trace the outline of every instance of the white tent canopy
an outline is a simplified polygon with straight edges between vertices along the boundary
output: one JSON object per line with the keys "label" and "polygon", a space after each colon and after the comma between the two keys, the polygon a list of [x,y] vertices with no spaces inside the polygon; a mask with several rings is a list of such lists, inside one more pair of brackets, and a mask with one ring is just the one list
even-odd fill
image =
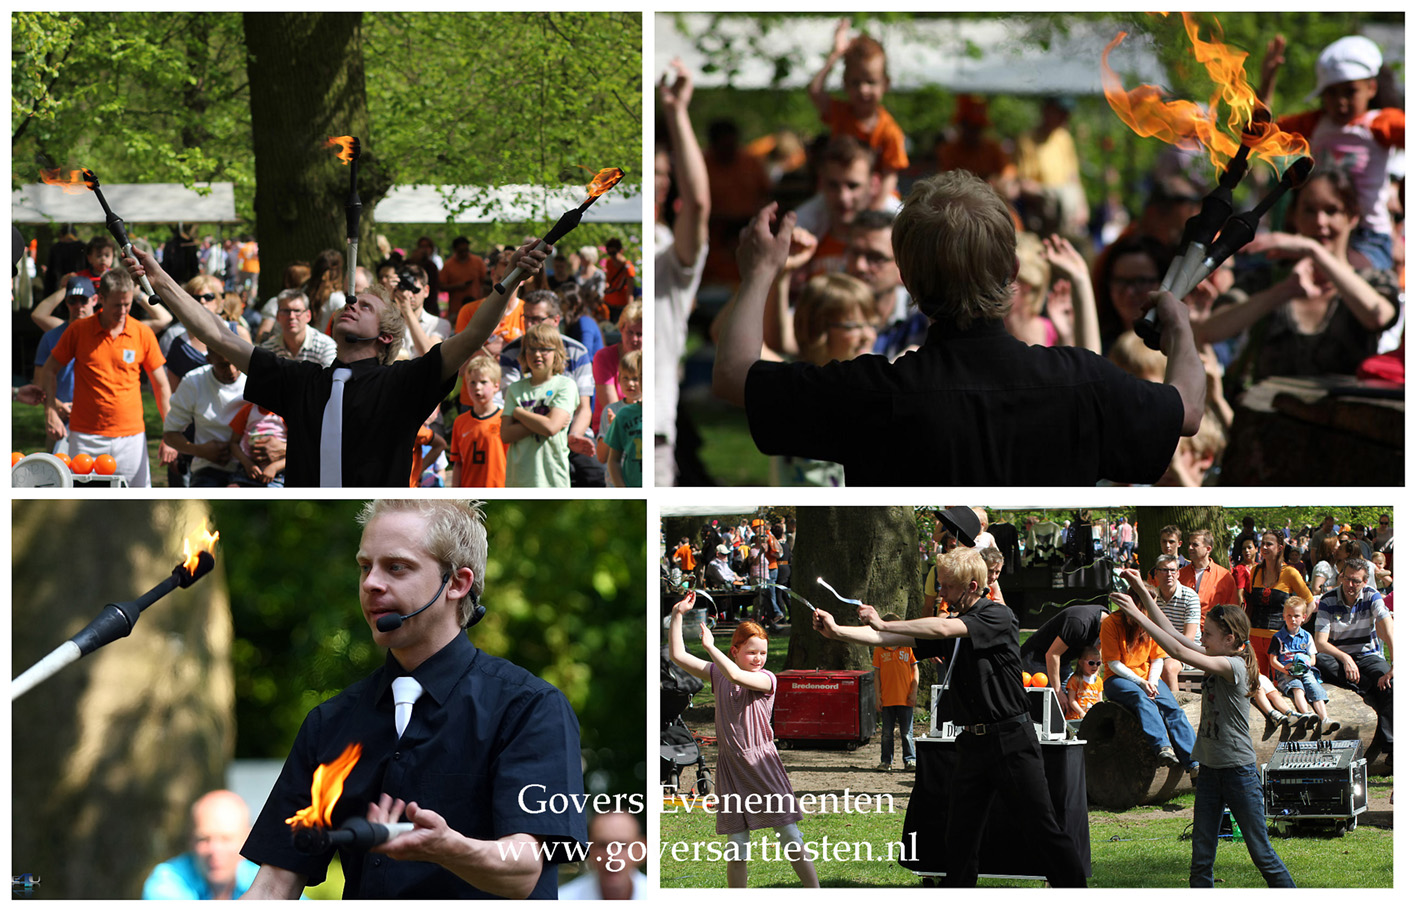
{"label": "white tent canopy", "polygon": [[[373,213],[376,223],[444,223],[450,215],[455,223],[521,222],[553,222],[565,212],[578,206],[585,198],[585,190],[579,187],[547,187],[527,184],[490,187],[418,185],[395,186],[376,206]],[[643,215],[643,201],[639,187],[620,184],[608,191],[587,209],[582,221],[589,223],[641,223]]]}
{"label": "white tent canopy", "polygon": [[[102,184],[101,189],[111,209],[128,223],[232,223],[237,221],[233,184],[229,182],[198,183],[192,189],[179,184]],[[106,219],[96,196],[85,187],[78,193],[67,193],[62,187],[43,184],[27,184],[12,193],[12,221],[17,224],[44,224],[51,223],[100,224]]]}
{"label": "white tent canopy", "polygon": [[[1120,30],[1114,22],[1072,21],[1067,35],[1052,34],[1046,51],[1037,39],[1037,19],[1026,14],[1008,14],[987,20],[933,19],[889,23],[869,22],[864,29],[885,46],[893,90],[910,90],[928,86],[982,94],[1101,94],[1100,59],[1104,47]],[[747,47],[747,37],[758,35],[761,47],[801,49],[800,60],[776,86],[783,88],[807,87],[831,47],[838,17],[791,17],[764,30],[754,18],[726,16],[714,24],[710,14],[686,14],[682,17],[689,35],[703,35],[710,30],[741,47]],[[723,61],[714,61],[696,49],[692,40],[676,28],[674,15],[656,15],[655,74],[663,73],[674,56],[682,58],[699,86],[726,86]],[[1130,83],[1136,80],[1164,85],[1166,76],[1145,38],[1134,35],[1110,55],[1108,63]],[[763,89],[772,85],[773,61],[763,57],[746,59],[732,81],[736,89]],[[839,64],[830,86],[839,87],[841,72]],[[718,72],[704,73],[704,64],[717,63]]]}

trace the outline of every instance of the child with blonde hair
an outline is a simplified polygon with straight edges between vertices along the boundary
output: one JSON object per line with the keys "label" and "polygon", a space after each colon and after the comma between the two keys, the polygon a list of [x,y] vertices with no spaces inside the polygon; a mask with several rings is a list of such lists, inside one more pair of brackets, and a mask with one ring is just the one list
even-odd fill
{"label": "child with blonde hair", "polygon": [[508,445],[507,486],[570,487],[568,429],[572,415],[579,403],[579,392],[575,382],[563,373],[567,357],[556,325],[542,323],[529,328],[522,339],[519,361],[524,375],[507,387],[500,436]]}
{"label": "child with blonde hair", "polygon": [[457,417],[450,432],[448,481],[450,486],[504,487],[506,482],[508,444],[501,437],[501,419],[494,400],[500,388],[501,371],[496,360],[480,352],[464,365],[461,372],[463,389],[467,393],[471,404],[468,410]]}
{"label": "child with blonde hair", "polygon": [[744,621],[735,629],[728,655],[715,648],[711,628],[700,624],[702,645],[712,660],[706,661],[687,653],[682,635],[683,615],[693,607],[696,596],[692,590],[673,609],[669,632],[670,659],[681,668],[711,683],[715,704],[715,727],[718,751],[715,786],[719,802],[716,818],[716,833],[730,837],[724,856],[727,861],[727,881],[730,887],[745,887],[751,847],[749,836],[753,829],[772,828],[785,855],[805,887],[819,886],[816,871],[797,824],[802,818],[789,778],[775,747],[771,723],[777,680],[767,668],[767,634],[756,622]]}

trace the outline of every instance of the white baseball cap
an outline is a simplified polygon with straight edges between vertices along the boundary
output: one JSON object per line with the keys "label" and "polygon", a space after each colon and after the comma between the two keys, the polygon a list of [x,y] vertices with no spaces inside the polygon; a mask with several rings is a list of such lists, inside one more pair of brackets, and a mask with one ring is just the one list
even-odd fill
{"label": "white baseball cap", "polygon": [[1364,36],[1352,35],[1338,40],[1324,48],[1316,62],[1316,89],[1307,97],[1312,100],[1329,87],[1339,83],[1375,78],[1383,62],[1382,52],[1376,43]]}

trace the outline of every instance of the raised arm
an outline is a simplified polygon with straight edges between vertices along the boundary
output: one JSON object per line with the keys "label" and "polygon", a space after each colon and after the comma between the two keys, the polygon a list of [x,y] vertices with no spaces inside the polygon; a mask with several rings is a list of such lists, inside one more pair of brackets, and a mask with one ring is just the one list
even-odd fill
{"label": "raised arm", "polygon": [[727,678],[736,684],[758,692],[771,692],[773,688],[773,678],[763,671],[745,671],[731,658],[725,654],[714,645],[712,631],[708,625],[700,624],[702,645]]}
{"label": "raised arm", "polygon": [[666,121],[672,150],[674,178],[678,193],[679,209],[672,222],[675,255],[681,265],[687,267],[696,264],[701,251],[707,243],[710,206],[710,190],[706,164],[688,112],[693,86],[689,71],[682,61],[677,58],[670,62],[675,71],[675,80],[671,83],[667,74],[660,82],[660,98]]}
{"label": "raised arm", "polygon": [[1149,636],[1155,640],[1168,655],[1194,667],[1230,678],[1233,670],[1224,658],[1208,655],[1183,639],[1150,595],[1141,585],[1141,578],[1138,570],[1128,569],[1122,572],[1123,577],[1131,584],[1133,592],[1138,595],[1145,609],[1145,613],[1130,595],[1118,593],[1111,594],[1112,602],[1139,623]]}
{"label": "raised arm", "polygon": [[[485,298],[462,331],[448,338],[441,344],[442,374],[443,379],[452,377],[484,344],[502,318],[508,304],[516,294],[518,286],[510,286],[502,293],[498,293],[494,287],[493,292]],[[515,252],[515,265],[522,268],[525,276],[532,276],[542,270],[548,253],[538,239],[524,245]]]}
{"label": "raised arm", "polygon": [[1168,292],[1152,293],[1152,305],[1157,311],[1161,326],[1161,348],[1167,359],[1165,383],[1174,387],[1180,394],[1183,402],[1184,414],[1181,435],[1192,436],[1198,431],[1204,414],[1206,391],[1205,371],[1199,357],[1186,306]]}
{"label": "raised arm", "polygon": [[763,343],[764,307],[771,286],[786,260],[797,215],[790,211],[780,219],[776,234],[772,231],[771,222],[777,211],[777,203],[770,203],[757,214],[741,236],[738,251],[741,284],[736,295],[727,307],[713,369],[713,392],[728,403],[740,406],[744,405],[744,390],[749,369],[759,359]]}
{"label": "raised arm", "polygon": [[683,640],[682,623],[684,614],[693,607],[697,595],[693,590],[689,590],[681,601],[675,604],[671,612],[671,619],[668,636],[671,661],[685,671],[702,679],[709,676],[710,663],[688,653]]}
{"label": "raised arm", "polygon": [[934,616],[909,620],[887,621],[881,619],[873,606],[863,605],[857,610],[861,620],[872,629],[883,633],[929,639],[960,638],[969,636],[967,628],[961,618]]}
{"label": "raised arm", "polygon": [[827,81],[837,62],[841,59],[850,43],[850,18],[843,18],[838,22],[833,39],[833,47],[826,59],[822,68],[815,74],[808,87],[809,97],[820,115],[825,116],[829,110],[831,98],[826,86]]}
{"label": "raised arm", "polygon": [[67,280],[71,274],[66,276],[54,293],[46,297],[36,304],[31,313],[31,319],[43,333],[60,326],[64,323],[64,319],[54,315],[54,310],[66,298]]}
{"label": "raised arm", "polygon": [[150,253],[134,248],[134,257],[124,258],[124,265],[135,278],[146,275],[158,296],[171,307],[188,332],[219,353],[244,372],[248,372],[253,344],[232,331],[223,320],[196,301],[169,275],[165,272]]}
{"label": "raised arm", "polygon": [[1086,261],[1068,240],[1056,234],[1042,240],[1045,259],[1069,281],[1072,297],[1074,325],[1072,329],[1074,336],[1073,344],[1101,355],[1099,320],[1090,273]]}
{"label": "raised arm", "polygon": [[915,647],[915,638],[893,633],[879,632],[867,626],[841,627],[827,611],[813,608],[813,628],[826,638],[842,641],[848,641],[872,646],[889,647]]}

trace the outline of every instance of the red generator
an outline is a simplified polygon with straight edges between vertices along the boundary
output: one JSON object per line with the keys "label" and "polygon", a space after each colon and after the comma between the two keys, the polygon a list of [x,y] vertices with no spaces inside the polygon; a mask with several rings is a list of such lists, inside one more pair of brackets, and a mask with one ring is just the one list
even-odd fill
{"label": "red generator", "polygon": [[785,747],[826,742],[844,743],[852,749],[870,740],[875,730],[877,721],[874,671],[790,670],[778,674],[772,724],[775,736]]}

